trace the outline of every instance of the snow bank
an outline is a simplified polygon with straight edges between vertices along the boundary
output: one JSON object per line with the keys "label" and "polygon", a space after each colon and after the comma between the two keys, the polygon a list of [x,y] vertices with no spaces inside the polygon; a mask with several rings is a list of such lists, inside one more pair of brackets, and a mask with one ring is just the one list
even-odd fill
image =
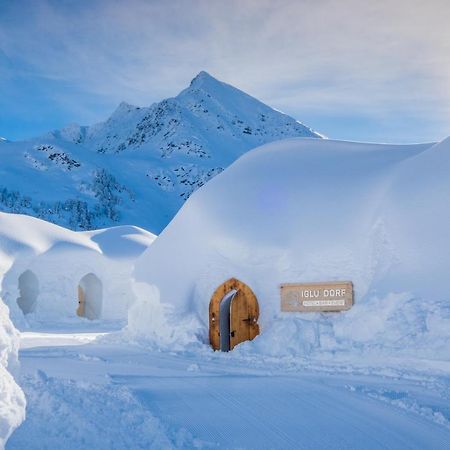
{"label": "snow bank", "polygon": [[[450,212],[444,206],[450,193],[450,183],[447,175],[450,169],[450,140],[437,144],[383,145],[308,139],[291,139],[266,145],[251,151],[193,195],[148,251],[138,261],[135,272],[136,285],[135,290],[140,302],[146,301],[147,293],[141,286],[151,285],[157,289],[162,305],[171,305],[169,325],[179,328],[179,321],[190,316],[201,322],[203,340],[207,341],[208,309],[211,296],[217,286],[230,277],[236,277],[250,286],[259,300],[261,336],[241,347],[262,352],[309,354],[319,352],[344,350],[407,352],[439,359],[449,357],[450,331],[448,271],[450,264]],[[355,306],[349,312],[338,314],[280,313],[279,284],[289,282],[333,281],[352,280],[355,288]]]}
{"label": "snow bank", "polygon": [[21,423],[24,419],[25,415],[25,398],[23,392],[14,380],[10,372],[16,368],[17,364],[17,356],[19,344],[19,335],[9,318],[9,311],[5,304],[0,300],[0,448],[3,448],[10,435]]}
{"label": "snow bank", "polygon": [[[204,339],[202,325],[196,317],[191,315],[177,318],[177,326],[170,322],[170,318],[173,314],[173,310],[169,305],[161,303],[160,299],[159,290],[154,286],[144,283],[139,284],[135,284],[134,289],[140,294],[139,299],[134,301],[130,306],[128,312],[128,323],[119,336],[119,341],[133,342],[146,347],[152,347],[157,349],[161,349],[182,351],[192,346],[197,347],[200,340]],[[106,337],[105,341],[110,341],[112,337]],[[113,342],[117,337],[113,337]]]}
{"label": "snow bank", "polygon": [[238,354],[263,354],[282,357],[303,356],[311,358],[323,358],[344,359],[355,364],[374,365],[387,356],[396,360],[425,360],[450,361],[450,305],[448,300],[439,301],[422,299],[404,293],[398,294],[392,293],[383,297],[369,296],[363,299],[348,312],[335,315],[317,314],[299,315],[292,317],[276,317],[266,327],[261,336],[237,349]]}
{"label": "snow bank", "polygon": [[163,424],[155,417],[125,388],[118,386],[99,384],[84,381],[62,380],[49,377],[40,370],[36,376],[24,378],[24,382],[30,415],[18,432],[13,435],[8,443],[8,449],[43,448],[51,449],[62,448],[67,450],[84,448],[107,449],[124,449],[128,448],[151,449],[170,449],[174,447]]}
{"label": "snow bank", "polygon": [[124,226],[87,232],[74,232],[35,218],[19,215],[0,213],[0,272],[1,296],[10,308],[11,316],[16,326],[23,327],[34,321],[58,321],[75,318],[78,304],[78,288],[85,276],[94,276],[99,282],[100,287],[94,291],[101,294],[99,309],[101,319],[114,320],[124,320],[127,316],[128,304],[133,298],[131,283],[131,275],[135,259],[144,252],[154,240],[154,235],[134,226]]}

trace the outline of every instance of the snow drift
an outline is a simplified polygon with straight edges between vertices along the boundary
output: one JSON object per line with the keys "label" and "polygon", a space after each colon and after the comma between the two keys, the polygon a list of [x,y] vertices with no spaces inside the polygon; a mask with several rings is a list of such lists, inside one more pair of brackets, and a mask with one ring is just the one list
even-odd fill
{"label": "snow drift", "polygon": [[129,301],[133,298],[131,283],[131,274],[135,260],[153,241],[155,236],[137,227],[125,226],[86,232],[74,232],[32,217],[4,213],[0,213],[0,272],[1,296],[10,309],[12,319],[17,326],[26,326],[25,315],[27,320],[54,321],[75,317],[79,298],[79,288],[84,289],[83,294],[87,301],[94,296],[98,303],[94,307],[97,316],[88,317],[112,320],[126,319]]}
{"label": "snow drift", "polygon": [[[450,213],[446,205],[450,192],[450,139],[437,144],[383,145],[308,139],[291,139],[266,145],[251,151],[193,195],[148,251],[138,261],[135,273],[135,289],[140,302],[157,303],[158,298],[172,317],[167,322],[176,328],[190,316],[197,321],[203,341],[207,341],[208,308],[212,292],[226,279],[236,277],[249,285],[259,299],[261,335],[240,349],[279,354],[308,354],[320,351],[386,352],[389,348],[392,354],[408,353],[415,357],[446,358],[450,357],[450,304],[448,274],[450,266]],[[340,314],[280,313],[279,284],[287,282],[333,281],[352,280],[355,288],[355,305],[350,311]],[[153,285],[158,292],[148,301],[148,285]],[[192,336],[193,330],[186,329],[186,336]]]}
{"label": "snow drift", "polygon": [[15,370],[17,365],[17,358],[19,343],[19,335],[9,318],[9,310],[0,298],[0,448],[4,448],[6,442],[12,433],[21,423],[24,419],[25,415],[25,398],[22,391],[15,381],[10,372]]}

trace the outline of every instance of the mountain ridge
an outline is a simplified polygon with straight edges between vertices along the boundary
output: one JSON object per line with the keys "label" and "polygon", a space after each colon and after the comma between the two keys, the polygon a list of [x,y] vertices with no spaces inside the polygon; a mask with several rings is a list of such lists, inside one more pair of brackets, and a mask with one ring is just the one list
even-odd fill
{"label": "mountain ridge", "polygon": [[[156,233],[160,232],[192,193],[250,149],[262,144],[289,137],[322,137],[311,129],[291,117],[273,109],[242,91],[202,71],[177,96],[165,99],[146,107],[138,107],[122,101],[105,122],[84,126],[73,124],[26,141],[4,143],[1,150],[5,156],[0,164],[0,211],[19,212],[39,217],[76,230],[81,230],[121,224],[135,224]],[[16,172],[14,180],[7,172]]]}

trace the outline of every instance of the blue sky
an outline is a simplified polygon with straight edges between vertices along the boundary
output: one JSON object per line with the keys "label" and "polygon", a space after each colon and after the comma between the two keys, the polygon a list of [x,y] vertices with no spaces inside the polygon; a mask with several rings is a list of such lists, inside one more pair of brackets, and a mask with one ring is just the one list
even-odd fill
{"label": "blue sky", "polygon": [[160,1],[126,0],[0,0],[0,135],[14,140],[34,136],[73,122],[89,124],[106,119],[122,100],[138,105],[147,105],[178,93],[201,69],[238,87],[272,106],[289,114],[331,138],[389,142],[437,141],[450,134],[450,4],[447,0],[383,0],[363,2],[359,0],[234,0]]}

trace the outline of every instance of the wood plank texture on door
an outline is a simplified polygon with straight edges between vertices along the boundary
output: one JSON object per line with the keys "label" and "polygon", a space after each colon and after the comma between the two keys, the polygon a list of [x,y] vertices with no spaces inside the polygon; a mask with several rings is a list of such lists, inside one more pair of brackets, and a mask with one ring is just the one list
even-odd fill
{"label": "wood plank texture on door", "polygon": [[220,285],[215,291],[211,299],[209,307],[209,337],[211,345],[214,350],[220,350],[220,304],[226,294],[232,290],[238,291],[232,302],[232,309],[235,302],[235,320],[240,322],[237,328],[238,336],[231,337],[230,350],[239,343],[245,340],[251,340],[259,334],[259,326],[257,323],[259,316],[259,309],[258,302],[254,293],[246,284],[235,278],[231,278]]}
{"label": "wood plank texture on door", "polygon": [[256,297],[250,289],[247,287],[238,291],[231,303],[230,322],[231,320],[230,328],[231,332],[230,343],[230,350],[240,343],[245,341],[254,339],[259,333],[259,326],[257,322],[259,315],[259,309]]}

